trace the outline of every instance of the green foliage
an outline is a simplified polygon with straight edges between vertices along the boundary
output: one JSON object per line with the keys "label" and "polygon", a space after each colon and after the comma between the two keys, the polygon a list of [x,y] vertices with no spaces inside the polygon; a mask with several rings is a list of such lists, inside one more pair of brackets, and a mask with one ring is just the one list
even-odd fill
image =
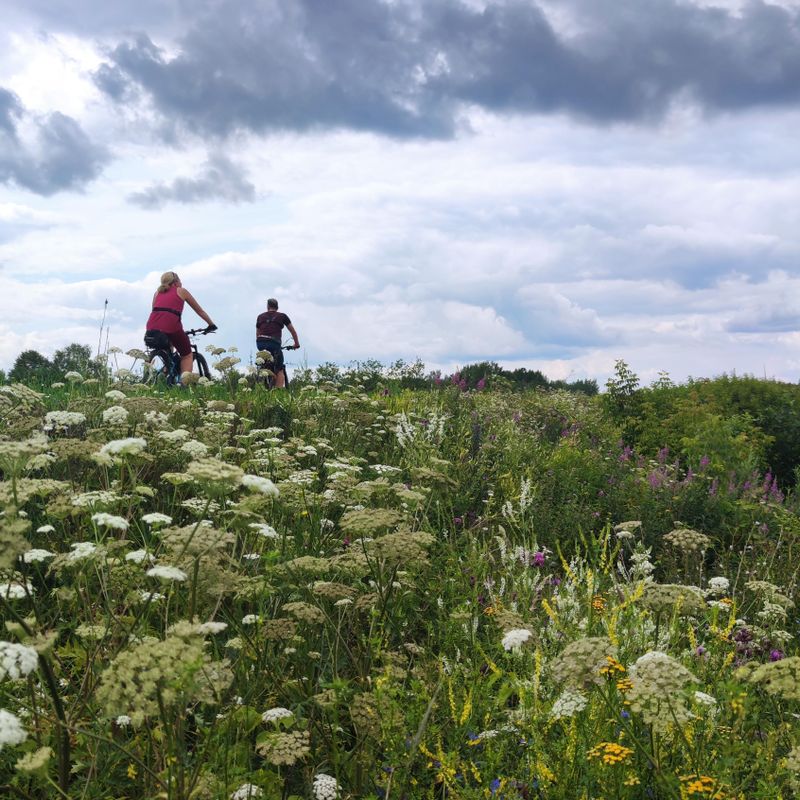
{"label": "green foliage", "polygon": [[119,369],[114,385],[80,382],[38,394],[17,384],[0,391],[0,627],[0,707],[3,711],[0,785],[8,796],[193,800],[246,796],[253,785],[267,798],[351,797],[573,798],[789,798],[800,780],[800,731],[796,723],[798,499],[785,496],[763,470],[779,438],[756,413],[785,391],[741,386],[695,382],[677,387],[665,376],[646,389],[623,363],[601,398],[568,391],[494,391],[495,372],[481,391],[431,387],[419,364],[366,362],[343,369],[329,364],[297,392],[269,392],[231,381],[161,393],[131,382]]}
{"label": "green foliage", "polygon": [[9,374],[9,381],[23,383],[28,385],[41,387],[49,384],[55,380],[58,373],[52,362],[46,357],[34,350],[26,350],[18,355]]}

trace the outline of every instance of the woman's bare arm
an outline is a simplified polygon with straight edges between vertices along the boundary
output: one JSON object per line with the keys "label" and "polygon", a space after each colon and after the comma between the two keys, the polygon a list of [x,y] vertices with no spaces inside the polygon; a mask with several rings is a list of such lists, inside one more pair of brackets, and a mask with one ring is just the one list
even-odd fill
{"label": "woman's bare arm", "polygon": [[187,302],[194,311],[210,326],[214,326],[214,323],[209,316],[203,309],[190,292],[182,287],[178,289],[178,295]]}

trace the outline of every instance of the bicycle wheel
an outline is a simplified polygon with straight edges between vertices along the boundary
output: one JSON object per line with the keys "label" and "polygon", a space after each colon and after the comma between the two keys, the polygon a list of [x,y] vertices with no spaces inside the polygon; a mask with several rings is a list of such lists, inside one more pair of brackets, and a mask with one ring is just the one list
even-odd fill
{"label": "bicycle wheel", "polygon": [[204,356],[197,352],[193,352],[193,360],[197,367],[198,374],[202,377],[209,379],[211,378],[210,371],[206,360]]}
{"label": "bicycle wheel", "polygon": [[152,386],[160,386],[165,387],[171,385],[175,381],[172,372],[172,358],[171,354],[163,350],[153,350],[148,355],[149,361],[144,364],[143,382]]}

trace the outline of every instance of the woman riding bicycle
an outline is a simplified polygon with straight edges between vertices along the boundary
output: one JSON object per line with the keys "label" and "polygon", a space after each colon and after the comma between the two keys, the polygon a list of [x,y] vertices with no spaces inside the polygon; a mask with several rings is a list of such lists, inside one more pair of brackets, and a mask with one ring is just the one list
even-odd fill
{"label": "woman riding bicycle", "polygon": [[298,349],[300,345],[297,333],[287,314],[278,311],[278,301],[271,297],[267,303],[267,310],[259,315],[256,322],[256,330],[257,336],[256,343],[258,351],[268,351],[272,356],[272,371],[275,376],[275,388],[285,388],[285,376],[283,355],[281,345],[283,328],[286,327],[292,336],[294,341],[293,349]]}
{"label": "woman riding bicycle", "polygon": [[163,347],[166,339],[181,357],[180,367],[181,373],[192,372],[193,356],[190,341],[182,326],[181,316],[185,302],[208,324],[208,330],[216,330],[217,327],[188,290],[184,289],[177,273],[169,271],[161,275],[160,284],[153,297],[152,310],[147,322],[144,340],[147,347]]}

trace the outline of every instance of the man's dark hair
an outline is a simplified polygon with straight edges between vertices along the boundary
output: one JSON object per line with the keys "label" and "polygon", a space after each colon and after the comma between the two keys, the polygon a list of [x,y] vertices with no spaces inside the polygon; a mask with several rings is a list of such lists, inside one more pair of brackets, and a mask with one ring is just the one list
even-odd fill
{"label": "man's dark hair", "polygon": [[267,302],[267,307],[273,309],[278,309],[278,301],[274,298],[269,298]]}

